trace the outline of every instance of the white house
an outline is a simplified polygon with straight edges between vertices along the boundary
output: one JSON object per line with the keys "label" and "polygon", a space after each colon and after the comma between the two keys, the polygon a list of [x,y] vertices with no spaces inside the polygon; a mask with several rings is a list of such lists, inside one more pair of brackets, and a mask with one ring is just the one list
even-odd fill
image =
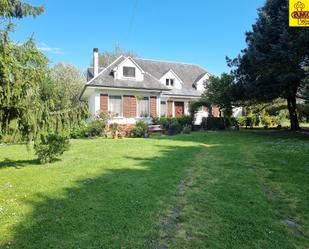
{"label": "white house", "polygon": [[[182,63],[151,60],[121,56],[104,69],[98,67],[98,49],[93,49],[93,67],[89,68],[87,74],[88,81],[85,86],[81,95],[81,98],[88,101],[91,113],[96,114],[100,112],[110,113],[113,117],[112,122],[116,122],[120,124],[133,124],[140,119],[150,122],[152,117],[162,116],[177,117],[185,115],[189,115],[189,103],[199,99],[204,89],[204,81],[209,78],[210,73],[198,65]],[[203,108],[197,113],[196,122],[200,122],[202,117],[208,116],[207,108]],[[214,107],[212,111],[215,116],[219,115],[218,108]]]}

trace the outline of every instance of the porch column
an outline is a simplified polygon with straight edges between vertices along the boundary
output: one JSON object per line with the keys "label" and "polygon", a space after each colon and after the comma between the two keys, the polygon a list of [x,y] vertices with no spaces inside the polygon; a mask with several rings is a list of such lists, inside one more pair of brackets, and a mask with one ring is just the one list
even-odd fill
{"label": "porch column", "polygon": [[161,99],[160,95],[158,96],[157,97],[157,116],[160,117],[161,117]]}

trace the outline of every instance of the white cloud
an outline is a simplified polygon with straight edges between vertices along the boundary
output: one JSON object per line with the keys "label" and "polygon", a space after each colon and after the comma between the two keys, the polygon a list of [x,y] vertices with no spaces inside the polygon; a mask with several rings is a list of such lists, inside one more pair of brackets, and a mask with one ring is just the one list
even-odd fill
{"label": "white cloud", "polygon": [[65,54],[63,50],[61,48],[51,47],[46,44],[47,43],[41,42],[38,46],[37,48],[41,51],[46,52],[50,52],[50,53],[62,55]]}

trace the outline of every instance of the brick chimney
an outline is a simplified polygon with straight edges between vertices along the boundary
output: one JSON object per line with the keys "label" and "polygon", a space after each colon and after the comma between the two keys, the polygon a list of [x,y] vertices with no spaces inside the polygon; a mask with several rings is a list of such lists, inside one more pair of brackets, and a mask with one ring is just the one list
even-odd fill
{"label": "brick chimney", "polygon": [[99,71],[99,52],[98,48],[94,48],[93,51],[93,70],[94,68],[93,73],[94,77],[96,77],[98,75]]}

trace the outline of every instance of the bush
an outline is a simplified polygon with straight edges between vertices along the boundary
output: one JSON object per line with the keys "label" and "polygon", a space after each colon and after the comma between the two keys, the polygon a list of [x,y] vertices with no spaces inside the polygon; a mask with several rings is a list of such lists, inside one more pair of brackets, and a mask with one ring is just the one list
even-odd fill
{"label": "bush", "polygon": [[185,134],[190,134],[192,130],[192,126],[190,125],[185,125],[183,128],[182,133]]}
{"label": "bush", "polygon": [[184,127],[188,125],[192,125],[193,121],[193,118],[190,116],[184,116],[180,117],[176,118],[176,119],[182,127]]}
{"label": "bush", "polygon": [[161,124],[160,123],[160,117],[152,117],[152,124],[157,125]]}
{"label": "bush", "polygon": [[192,125],[193,121],[193,118],[190,116],[183,116],[181,117],[177,117],[179,118],[173,117],[166,117],[156,118],[156,117],[152,119],[152,123],[156,125],[156,124],[160,124],[161,125],[163,129],[168,130],[171,124],[173,124],[174,127],[176,125],[173,123],[177,122],[182,128],[189,125]]}
{"label": "bush", "polygon": [[39,143],[35,143],[34,147],[36,155],[37,155],[41,163],[49,163],[53,160],[58,156],[63,154],[69,147],[69,139],[66,137],[54,134],[49,134],[45,136],[42,135]]}
{"label": "bush", "polygon": [[106,136],[106,128],[108,123],[109,117],[108,115],[102,112],[99,116],[96,116],[94,120],[93,120],[89,123],[88,124],[87,132],[88,136]]}
{"label": "bush", "polygon": [[202,119],[202,127],[207,130],[223,130],[227,128],[229,128],[233,126],[237,126],[238,124],[238,122],[236,118],[232,118],[216,117],[208,117]]}
{"label": "bush", "polygon": [[17,132],[17,134],[7,134],[2,136],[0,140],[0,143],[10,144],[13,143],[17,143],[22,141],[20,136]]}
{"label": "bush", "polygon": [[168,130],[168,135],[174,135],[178,134],[182,131],[182,127],[177,120],[172,121],[169,125]]}
{"label": "bush", "polygon": [[161,125],[163,129],[168,130],[170,124],[172,123],[173,119],[174,118],[168,117],[162,117],[159,119],[159,123],[157,123]]}
{"label": "bush", "polygon": [[241,117],[237,117],[236,120],[239,126],[245,126],[246,125],[246,121],[247,117],[245,116],[239,116]]}
{"label": "bush", "polygon": [[142,120],[137,122],[136,121],[136,125],[135,127],[131,129],[131,133],[133,137],[144,137],[147,132],[147,124],[143,121]]}
{"label": "bush", "polygon": [[90,137],[97,136],[101,136],[105,135],[106,124],[101,122],[100,120],[94,120],[89,123],[88,122],[87,132],[88,136],[92,136]]}
{"label": "bush", "polygon": [[225,129],[224,120],[224,118],[218,117],[207,117],[202,119],[202,127],[207,130],[214,130]]}
{"label": "bush", "polygon": [[77,138],[82,138],[86,137],[88,128],[87,127],[87,122],[85,121],[81,121],[79,124],[71,128],[70,133],[70,138],[76,139]]}
{"label": "bush", "polygon": [[263,115],[265,116],[261,116],[261,124],[265,126],[263,127],[268,127],[272,124],[272,120],[273,120],[271,116],[269,116]]}

